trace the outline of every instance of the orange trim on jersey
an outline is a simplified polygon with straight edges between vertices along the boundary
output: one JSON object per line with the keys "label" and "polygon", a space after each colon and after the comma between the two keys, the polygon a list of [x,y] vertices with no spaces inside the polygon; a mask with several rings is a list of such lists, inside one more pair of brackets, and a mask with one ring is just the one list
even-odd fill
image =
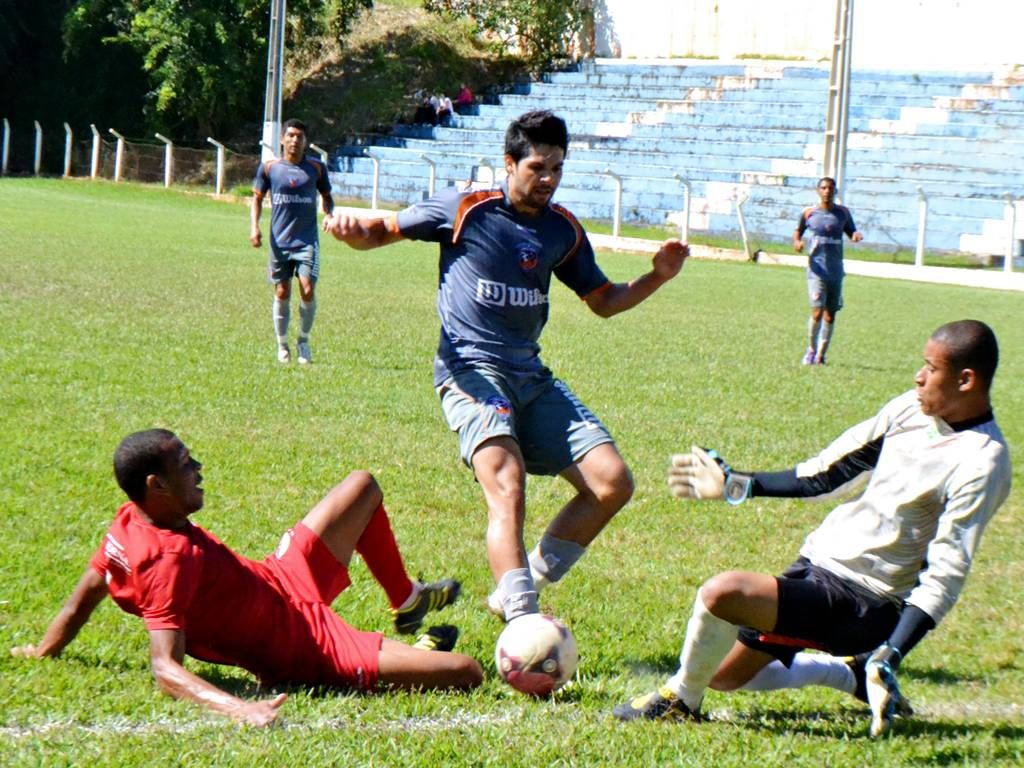
{"label": "orange trim on jersey", "polygon": [[771,633],[760,633],[758,637],[759,641],[770,644],[789,647],[806,648],[811,648],[817,650],[826,650],[822,644],[817,642],[799,638]]}
{"label": "orange trim on jersey", "polygon": [[554,203],[549,206],[552,211],[559,214],[568,221],[573,228],[576,236],[576,240],[574,245],[560,261],[555,266],[556,269],[570,259],[575,256],[583,242],[585,236],[582,227],[572,213],[560,205]]}
{"label": "orange trim on jersey", "polygon": [[470,212],[477,207],[489,201],[504,198],[504,193],[500,190],[482,190],[467,194],[461,201],[457,210],[453,227],[452,245],[458,242],[462,230]]}
{"label": "orange trim on jersey", "polygon": [[585,295],[579,298],[584,301],[591,296],[599,294],[604,292],[608,290],[612,287],[613,283],[609,280],[604,284],[594,289]]}

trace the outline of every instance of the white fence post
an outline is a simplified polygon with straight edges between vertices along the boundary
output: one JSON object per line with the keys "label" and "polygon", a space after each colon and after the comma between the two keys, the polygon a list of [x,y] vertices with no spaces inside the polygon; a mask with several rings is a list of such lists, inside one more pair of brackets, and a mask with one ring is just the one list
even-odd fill
{"label": "white fence post", "polygon": [[115,157],[115,164],[114,179],[115,183],[120,181],[123,168],[123,161],[125,137],[112,128],[108,131],[117,138]]}
{"label": "white fence post", "polygon": [[173,177],[173,142],[158,132],[154,136],[165,144],[164,163],[164,184],[165,188],[170,188]]}
{"label": "white fence post", "polygon": [[917,190],[919,203],[919,218],[917,239],[915,255],[915,266],[923,266],[924,262],[924,257],[925,235],[927,223],[928,201],[922,186],[917,186]]}
{"label": "white fence post", "polygon": [[367,149],[365,154],[373,162],[373,177],[371,199],[371,209],[376,210],[378,206],[379,180],[380,174],[380,158]]}
{"label": "white fence post", "polygon": [[97,176],[99,171],[99,165],[101,137],[99,132],[94,123],[89,125],[93,135],[90,171],[90,178],[94,180]]}
{"label": "white fence post", "polygon": [[36,176],[40,175],[42,156],[43,134],[42,127],[38,120],[34,120],[35,130],[34,170]]}
{"label": "white fence post", "polygon": [[1008,274],[1012,273],[1016,247],[1016,205],[1013,197],[1008,191],[1004,196],[1007,202],[1008,228],[1008,233],[1005,258],[1004,263],[1004,272]]}
{"label": "white fence post", "polygon": [[66,133],[65,142],[64,167],[63,176],[66,178],[71,176],[71,168],[73,141],[73,132],[70,126],[67,122],[63,123]]}
{"label": "white fence post", "polygon": [[616,185],[613,214],[613,218],[612,237],[619,237],[621,220],[622,186],[622,180],[621,176],[607,168],[599,172],[599,174],[607,176],[613,179]]}
{"label": "white fence post", "polygon": [[219,196],[222,194],[224,173],[225,157],[225,146],[211,137],[207,137],[207,142],[216,147],[217,151],[216,155],[217,161],[216,181],[215,194]]}
{"label": "white fence post", "polygon": [[2,157],[2,163],[0,163],[0,172],[3,176],[7,174],[9,156],[10,140],[10,125],[6,116],[3,120],[3,134]]}
{"label": "white fence post", "polygon": [[490,172],[490,186],[493,190],[495,186],[495,168],[487,158],[480,158],[478,162],[478,170],[477,174],[478,182],[480,178],[479,168],[487,168]]}
{"label": "white fence post", "polygon": [[677,173],[673,177],[683,186],[684,192],[683,221],[681,225],[680,238],[683,243],[688,243],[690,215],[690,208],[691,186],[690,182]]}
{"label": "white fence post", "polygon": [[743,211],[743,204],[748,200],[748,194],[744,191],[736,190],[735,204],[744,253],[749,261],[752,257]]}
{"label": "white fence post", "polygon": [[309,148],[318,154],[325,167],[328,165],[328,152],[316,144],[314,143],[309,143]]}
{"label": "white fence post", "polygon": [[429,167],[428,197],[433,197],[435,193],[436,175],[436,162],[427,155],[425,154],[421,154],[420,158],[427,163]]}

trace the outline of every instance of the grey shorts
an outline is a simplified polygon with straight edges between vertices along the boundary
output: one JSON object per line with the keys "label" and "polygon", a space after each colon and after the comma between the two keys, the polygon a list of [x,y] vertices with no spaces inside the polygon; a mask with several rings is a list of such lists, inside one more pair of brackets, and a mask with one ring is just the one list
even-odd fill
{"label": "grey shorts", "polygon": [[843,307],[842,290],[842,280],[836,281],[824,281],[816,274],[808,271],[807,276],[808,297],[811,308],[823,308],[831,314],[837,313]]}
{"label": "grey shorts", "polygon": [[318,244],[309,245],[298,248],[284,249],[271,243],[270,253],[268,263],[268,279],[275,284],[288,281],[295,275],[306,278],[315,284],[319,273],[319,249]]}
{"label": "grey shorts", "polygon": [[457,372],[438,387],[443,413],[451,430],[458,433],[461,458],[471,468],[474,453],[485,441],[507,435],[518,442],[528,473],[541,475],[557,475],[599,444],[613,442],[611,435],[600,421],[571,391],[563,382],[555,378],[546,370],[529,375],[503,373],[490,366],[482,366]]}

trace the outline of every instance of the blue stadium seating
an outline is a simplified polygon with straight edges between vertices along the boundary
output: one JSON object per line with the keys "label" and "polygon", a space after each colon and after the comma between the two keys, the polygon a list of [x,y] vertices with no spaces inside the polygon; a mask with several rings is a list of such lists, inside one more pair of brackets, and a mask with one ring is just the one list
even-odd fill
{"label": "blue stadium seating", "polygon": [[[691,229],[733,234],[737,229],[735,200],[743,197],[747,227],[757,239],[788,240],[801,209],[816,202],[814,187],[821,170],[829,74],[826,66],[783,62],[720,63],[700,61],[653,63],[601,60],[513,87],[491,104],[480,104],[471,115],[456,115],[448,126],[397,125],[392,133],[340,148],[332,159],[332,183],[343,196],[370,199],[373,189],[373,156],[379,159],[378,200],[403,205],[424,198],[430,174],[426,157],[435,162],[436,186],[492,183],[492,168],[501,176],[504,129],[510,120],[529,109],[550,108],[566,118],[572,136],[566,170],[557,199],[584,219],[611,219],[615,185],[604,172],[610,170],[622,178],[622,220],[662,224],[677,220],[683,204],[681,177],[691,184]],[[1006,194],[1024,198],[1024,78],[1001,81],[992,72],[935,72],[855,71],[852,80],[843,200],[850,206],[867,242],[877,247],[912,248],[917,240],[920,189],[929,201],[927,248],[988,254],[1003,253],[1006,241]]]}

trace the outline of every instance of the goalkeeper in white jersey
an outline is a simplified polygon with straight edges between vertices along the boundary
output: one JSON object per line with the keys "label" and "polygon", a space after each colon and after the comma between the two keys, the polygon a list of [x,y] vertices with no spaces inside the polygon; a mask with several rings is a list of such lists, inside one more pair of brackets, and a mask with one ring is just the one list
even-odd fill
{"label": "goalkeeper in white jersey", "polygon": [[617,719],[699,719],[704,690],[768,690],[825,684],[867,700],[872,711],[871,736],[888,732],[896,716],[911,713],[895,679],[900,660],[945,616],[959,597],[986,524],[1008,496],[1012,476],[1007,445],[993,415],[989,393],[999,358],[995,333],[981,321],[965,320],[943,325],[932,334],[924,349],[924,363],[915,378],[916,388],[888,402],[877,415],[847,430],[820,454],[784,472],[736,472],[713,451],[694,447],[690,453],[674,456],[669,471],[669,488],[679,498],[724,499],[736,505],[753,496],[823,498],[863,492],[835,508],[805,541],[796,562],[778,577],[747,571],[728,571],[710,578],[699,589],[683,643],[679,669],[659,689],[614,708]]}

